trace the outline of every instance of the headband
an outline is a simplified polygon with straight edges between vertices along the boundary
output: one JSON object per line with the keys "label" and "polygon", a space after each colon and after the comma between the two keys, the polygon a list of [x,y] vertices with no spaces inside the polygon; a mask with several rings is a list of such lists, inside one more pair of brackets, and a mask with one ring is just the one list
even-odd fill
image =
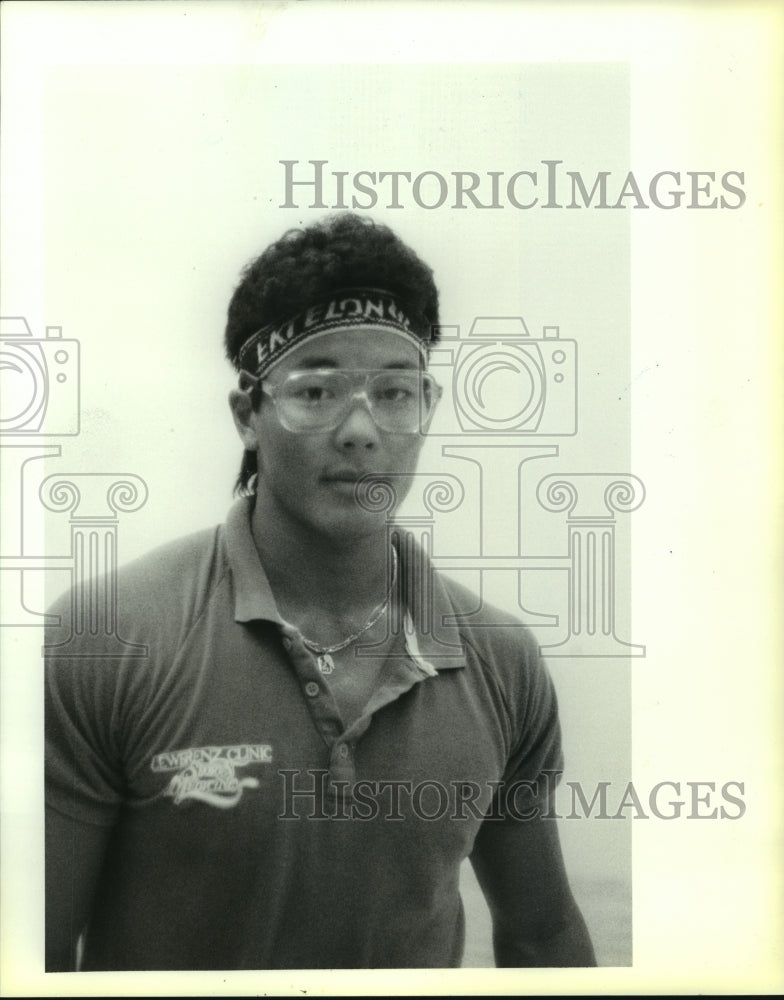
{"label": "headband", "polygon": [[342,290],[280,324],[274,323],[264,326],[249,337],[238,351],[238,367],[259,378],[303,341],[330,333],[361,328],[370,331],[387,331],[403,336],[416,344],[425,357],[430,336],[430,326],[421,315],[404,307],[392,293],[376,289],[359,288]]}

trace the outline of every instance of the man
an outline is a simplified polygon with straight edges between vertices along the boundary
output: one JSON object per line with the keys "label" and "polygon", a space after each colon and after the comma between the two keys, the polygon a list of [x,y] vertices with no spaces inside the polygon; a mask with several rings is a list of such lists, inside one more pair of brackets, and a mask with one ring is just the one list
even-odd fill
{"label": "man", "polygon": [[[470,855],[493,916],[496,964],[508,966],[593,965],[593,948],[567,883],[555,823],[543,815],[562,761],[554,690],[528,631],[485,608],[482,627],[453,624],[479,603],[470,593],[434,572],[426,555],[403,531],[391,528],[386,512],[406,495],[440,391],[425,366],[438,323],[438,300],[431,270],[387,228],[348,214],[287,234],[247,268],[230,304],[225,348],[241,379],[229,402],[245,450],[236,500],[225,525],[164,547],[119,572],[119,634],[149,651],[147,657],[102,658],[94,637],[82,655],[50,656],[47,666],[47,957],[49,970],[73,969],[78,938],[84,932],[82,969],[380,968],[460,965],[463,946],[463,912],[458,890],[459,864]],[[54,611],[69,622],[67,599]]]}

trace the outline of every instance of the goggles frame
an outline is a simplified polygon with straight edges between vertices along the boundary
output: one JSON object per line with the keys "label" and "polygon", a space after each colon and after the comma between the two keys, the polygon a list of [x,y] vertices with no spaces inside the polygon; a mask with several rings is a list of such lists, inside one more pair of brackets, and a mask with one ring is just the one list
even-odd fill
{"label": "goggles frame", "polygon": [[[444,391],[432,374],[421,369],[403,368],[363,369],[330,368],[295,369],[287,373],[279,382],[266,386],[263,377],[255,376],[243,369],[240,373],[240,388],[247,392],[259,391],[271,399],[279,422],[288,431],[299,434],[318,433],[334,430],[343,422],[355,406],[358,399],[362,400],[375,425],[385,433],[398,434],[409,434],[424,433],[428,427]],[[336,376],[347,378],[351,385],[343,405],[324,423],[310,427],[297,426],[288,419],[285,409],[285,400],[281,398],[283,386],[309,375]],[[428,393],[420,391],[415,426],[410,429],[401,430],[384,426],[384,421],[379,421],[376,406],[369,391],[373,381],[383,376],[391,376],[404,374],[415,376],[418,381],[428,387],[431,401],[426,413],[422,404]]]}

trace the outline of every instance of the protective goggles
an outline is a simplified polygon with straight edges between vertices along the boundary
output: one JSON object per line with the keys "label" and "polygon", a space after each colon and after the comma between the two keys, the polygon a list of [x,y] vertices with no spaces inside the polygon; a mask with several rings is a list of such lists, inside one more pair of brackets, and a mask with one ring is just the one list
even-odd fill
{"label": "protective goggles", "polygon": [[268,386],[247,372],[242,372],[243,380],[272,399],[280,424],[291,433],[308,433],[332,430],[340,425],[359,399],[364,402],[376,425],[388,433],[409,434],[425,430],[443,391],[430,373],[411,369],[368,370],[364,369],[316,369],[291,371],[277,384]]}

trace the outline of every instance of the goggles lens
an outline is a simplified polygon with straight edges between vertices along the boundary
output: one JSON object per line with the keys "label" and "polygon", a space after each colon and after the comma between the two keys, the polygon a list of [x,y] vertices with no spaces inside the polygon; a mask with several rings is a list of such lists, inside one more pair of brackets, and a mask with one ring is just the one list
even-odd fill
{"label": "goggles lens", "polygon": [[335,369],[290,372],[280,384],[271,389],[261,388],[273,399],[280,422],[289,431],[303,433],[333,429],[341,423],[352,407],[356,398],[363,398],[376,425],[382,430],[393,433],[415,433],[426,425],[441,394],[441,389],[429,373],[407,369],[374,371]]}

